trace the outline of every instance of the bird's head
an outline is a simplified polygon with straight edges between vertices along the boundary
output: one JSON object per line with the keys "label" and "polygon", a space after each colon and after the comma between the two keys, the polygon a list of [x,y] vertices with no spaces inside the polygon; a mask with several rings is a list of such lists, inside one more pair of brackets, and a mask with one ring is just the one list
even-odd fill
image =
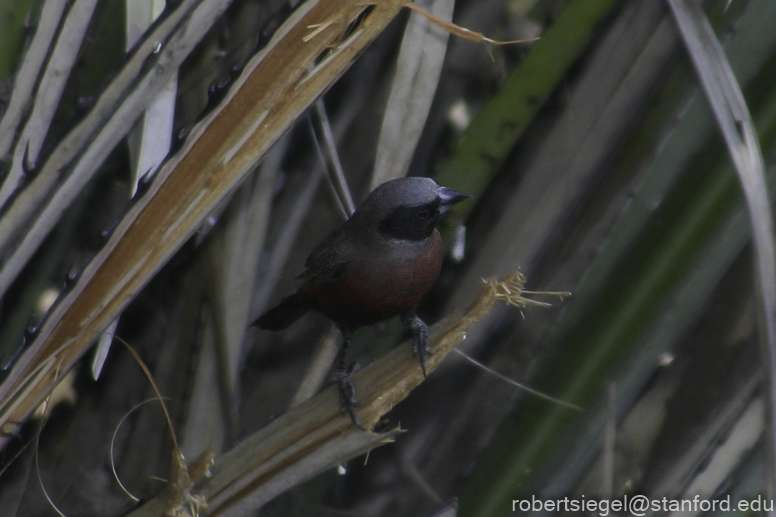
{"label": "bird's head", "polygon": [[432,234],[442,215],[454,205],[472,196],[439,185],[432,178],[418,177],[407,177],[388,181],[372,191],[354,214],[352,218],[359,218],[366,224],[374,226],[384,235],[390,238],[406,240],[423,240]]}

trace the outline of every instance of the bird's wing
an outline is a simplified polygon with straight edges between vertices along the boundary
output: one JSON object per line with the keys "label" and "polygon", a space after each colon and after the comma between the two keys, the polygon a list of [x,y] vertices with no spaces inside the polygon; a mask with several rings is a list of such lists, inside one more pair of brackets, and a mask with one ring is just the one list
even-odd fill
{"label": "bird's wing", "polygon": [[350,261],[349,252],[349,246],[346,246],[346,241],[342,239],[340,235],[335,234],[326,239],[311,252],[306,261],[306,272],[302,275],[318,281],[331,281],[335,280],[343,274],[348,268]]}

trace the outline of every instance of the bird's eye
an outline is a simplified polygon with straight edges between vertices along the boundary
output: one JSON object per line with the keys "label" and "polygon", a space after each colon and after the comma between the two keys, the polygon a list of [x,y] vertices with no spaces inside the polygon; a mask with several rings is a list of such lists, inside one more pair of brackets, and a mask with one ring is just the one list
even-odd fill
{"label": "bird's eye", "polygon": [[422,219],[426,219],[430,217],[431,215],[431,210],[429,209],[424,209],[417,212],[417,216]]}

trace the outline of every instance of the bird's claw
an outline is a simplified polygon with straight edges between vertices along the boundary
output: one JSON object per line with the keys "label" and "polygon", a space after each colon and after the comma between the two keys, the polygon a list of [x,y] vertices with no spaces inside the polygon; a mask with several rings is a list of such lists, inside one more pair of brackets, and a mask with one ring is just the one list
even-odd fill
{"label": "bird's claw", "polygon": [[415,317],[413,321],[410,323],[410,327],[413,333],[413,344],[412,346],[413,354],[418,356],[424,379],[427,375],[426,368],[426,359],[428,356],[433,354],[430,344],[430,340],[428,334],[428,328],[419,318]]}
{"label": "bird's claw", "polygon": [[432,353],[428,344],[428,339],[427,335],[423,336],[422,334],[417,334],[413,336],[413,354],[418,356],[420,364],[424,377],[424,379],[427,375],[426,368],[426,357]]}
{"label": "bird's claw", "polygon": [[350,364],[347,368],[342,368],[337,371],[337,383],[338,387],[340,408],[343,413],[347,413],[355,426],[362,430],[366,430],[360,422],[356,414],[355,409],[359,406],[355,396],[355,389],[352,383],[352,376],[359,366],[356,362]]}

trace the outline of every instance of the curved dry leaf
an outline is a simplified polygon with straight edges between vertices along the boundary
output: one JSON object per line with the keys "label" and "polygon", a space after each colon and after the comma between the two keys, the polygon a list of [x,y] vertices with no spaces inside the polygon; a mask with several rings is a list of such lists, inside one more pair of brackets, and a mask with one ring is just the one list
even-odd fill
{"label": "curved dry leaf", "polygon": [[696,2],[683,0],[669,0],[673,15],[713,112],[744,191],[752,231],[759,317],[758,321],[768,388],[766,411],[767,416],[766,449],[768,456],[766,463],[767,490],[771,497],[776,496],[776,244],[774,237],[773,220],[763,160],[754,126],[741,89],[724,52],[700,4]]}

